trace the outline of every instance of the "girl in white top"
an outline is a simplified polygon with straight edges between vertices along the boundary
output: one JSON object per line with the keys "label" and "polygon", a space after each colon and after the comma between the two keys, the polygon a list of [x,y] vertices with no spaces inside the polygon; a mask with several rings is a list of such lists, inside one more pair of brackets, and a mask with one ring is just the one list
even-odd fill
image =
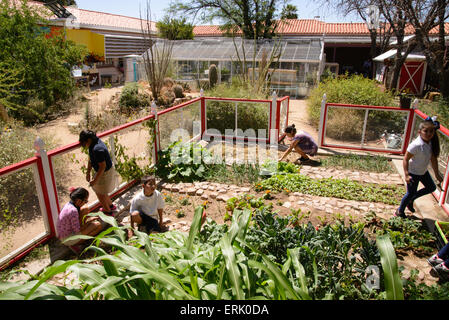
{"label": "girl in white top", "polygon": [[[438,169],[438,158],[440,151],[440,147],[438,137],[436,131],[439,127],[439,123],[429,117],[419,125],[418,136],[408,147],[403,161],[403,165],[407,187],[407,191],[394,215],[401,217],[405,217],[405,208],[407,207],[412,213],[415,212],[413,205],[414,200],[424,195],[431,193],[437,189],[427,169],[430,162],[438,182],[444,181]],[[419,181],[425,187],[417,191]]]}

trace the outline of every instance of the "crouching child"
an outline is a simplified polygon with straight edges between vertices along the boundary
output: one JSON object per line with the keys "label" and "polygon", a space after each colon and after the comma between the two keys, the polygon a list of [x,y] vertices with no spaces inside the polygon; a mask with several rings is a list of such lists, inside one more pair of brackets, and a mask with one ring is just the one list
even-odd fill
{"label": "crouching child", "polygon": [[[165,204],[164,200],[160,192],[156,188],[156,181],[154,177],[147,176],[142,178],[142,189],[139,193],[135,195],[131,202],[130,209],[131,228],[135,228],[135,225],[143,225],[147,233],[154,232],[161,232],[163,229],[163,219],[162,217]],[[128,238],[131,238],[134,234],[133,229],[128,229]]]}

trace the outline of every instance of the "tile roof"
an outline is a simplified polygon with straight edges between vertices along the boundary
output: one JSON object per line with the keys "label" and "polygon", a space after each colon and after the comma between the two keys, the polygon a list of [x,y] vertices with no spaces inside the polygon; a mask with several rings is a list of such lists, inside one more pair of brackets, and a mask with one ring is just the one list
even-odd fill
{"label": "tile roof", "polygon": [[[117,29],[130,30],[134,30],[134,32],[141,32],[141,23],[141,19],[137,18],[120,15],[81,9],[71,6],[64,7],[73,15],[77,18],[77,23],[92,26]],[[35,1],[28,1],[31,6],[46,8],[43,4]],[[153,31],[157,31],[156,27],[155,22],[151,22],[151,27]],[[52,16],[51,19],[56,19],[56,16]],[[142,20],[142,21],[146,22],[148,20]]]}
{"label": "tile roof", "polygon": [[[327,35],[354,35],[367,36],[369,35],[369,31],[365,23],[328,23],[314,19],[288,19],[280,23],[278,27],[278,32],[283,35],[320,35],[324,33]],[[193,31],[196,36],[222,36],[224,31],[221,31],[217,25],[204,25],[202,26],[195,26]],[[406,34],[412,34],[414,30],[412,26],[406,27]],[[446,33],[449,33],[449,23],[445,24]],[[438,26],[429,33],[436,34],[438,30]]]}

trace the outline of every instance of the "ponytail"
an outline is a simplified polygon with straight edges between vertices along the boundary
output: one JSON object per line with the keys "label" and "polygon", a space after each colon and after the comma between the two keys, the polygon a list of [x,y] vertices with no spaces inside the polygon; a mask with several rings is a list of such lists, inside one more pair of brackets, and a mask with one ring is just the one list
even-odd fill
{"label": "ponytail", "polygon": [[440,146],[438,134],[437,135],[438,131],[436,130],[435,129],[435,133],[431,140],[432,152],[435,158],[438,158],[440,154]]}

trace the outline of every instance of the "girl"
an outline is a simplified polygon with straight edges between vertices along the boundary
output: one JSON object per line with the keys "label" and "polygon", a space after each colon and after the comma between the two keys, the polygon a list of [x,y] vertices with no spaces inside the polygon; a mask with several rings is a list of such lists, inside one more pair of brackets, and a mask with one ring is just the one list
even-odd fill
{"label": "girl", "polygon": [[[413,205],[414,200],[420,197],[435,191],[436,187],[427,169],[430,161],[437,180],[441,183],[443,179],[439,172],[438,163],[438,158],[440,150],[439,140],[436,131],[439,127],[439,123],[428,117],[425,121],[420,124],[418,130],[418,136],[408,147],[403,161],[403,165],[407,187],[407,191],[394,215],[405,218],[405,208],[407,207],[412,213],[415,212]],[[425,187],[417,191],[419,181]]]}
{"label": "girl", "polygon": [[[115,187],[115,178],[116,180],[115,170],[113,166],[109,152],[105,144],[96,136],[95,132],[89,130],[85,130],[80,133],[79,140],[81,146],[89,149],[89,158],[86,177],[87,181],[96,194],[98,199],[103,206],[100,210],[109,215],[113,215],[112,211],[116,210],[116,206],[112,202],[109,193],[113,191]],[[91,171],[92,167],[95,171],[95,175],[91,181]]]}
{"label": "girl", "polygon": [[65,239],[71,236],[78,235],[85,235],[94,236],[102,230],[103,226],[98,217],[88,217],[86,220],[85,217],[89,212],[87,204],[89,196],[89,192],[85,189],[80,187],[81,188],[71,189],[70,197],[70,201],[64,206],[59,215],[57,224],[58,238],[73,251],[78,254],[82,251],[79,245],[85,240],[72,240],[64,242]]}
{"label": "girl", "polygon": [[290,146],[279,160],[279,161],[283,161],[288,155],[293,149],[302,156],[296,160],[295,163],[299,162],[302,164],[312,164],[315,162],[310,159],[308,155],[313,156],[317,154],[318,149],[317,145],[311,136],[307,133],[302,131],[298,134],[294,124],[293,124],[285,129],[283,137],[280,137],[282,141],[286,135],[292,142]]}

